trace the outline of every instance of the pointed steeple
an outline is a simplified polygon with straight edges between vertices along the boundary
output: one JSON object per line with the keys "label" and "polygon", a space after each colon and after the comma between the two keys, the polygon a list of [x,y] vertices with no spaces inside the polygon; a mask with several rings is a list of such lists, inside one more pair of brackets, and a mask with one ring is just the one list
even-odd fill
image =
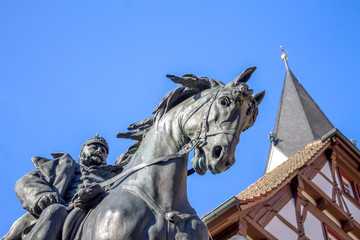
{"label": "pointed steeple", "polygon": [[283,53],[282,58],[284,60],[286,68],[286,73],[282,92],[279,105],[274,128],[273,133],[270,134],[270,138],[271,144],[265,172],[268,172],[272,170],[308,144],[320,138],[329,131],[334,128],[332,124],[314,101],[299,82],[289,68],[287,61],[287,56],[282,48]]}

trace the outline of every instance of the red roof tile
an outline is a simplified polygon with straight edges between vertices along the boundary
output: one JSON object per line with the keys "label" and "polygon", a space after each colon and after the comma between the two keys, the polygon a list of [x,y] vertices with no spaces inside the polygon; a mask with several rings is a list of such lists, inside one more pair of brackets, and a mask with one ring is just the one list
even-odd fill
{"label": "red roof tile", "polygon": [[261,198],[265,196],[287,179],[291,174],[302,167],[311,159],[315,156],[315,154],[321,150],[329,140],[323,143],[320,139],[317,141],[309,144],[304,148],[296,153],[283,163],[270,172],[266,174],[258,180],[236,196],[240,201],[240,203],[244,203],[252,201]]}

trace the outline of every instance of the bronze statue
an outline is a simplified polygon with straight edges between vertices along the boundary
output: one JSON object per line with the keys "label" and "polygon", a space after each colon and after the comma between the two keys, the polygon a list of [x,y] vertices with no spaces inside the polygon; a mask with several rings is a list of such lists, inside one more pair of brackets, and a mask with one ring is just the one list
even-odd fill
{"label": "bronze statue", "polygon": [[[186,185],[188,172],[187,168],[189,152],[194,148],[194,157],[191,161],[195,172],[202,175],[208,170],[215,175],[225,171],[235,163],[234,153],[241,133],[253,125],[258,113],[258,107],[264,96],[264,92],[252,95],[253,91],[249,89],[246,83],[257,68],[253,67],[247,69],[233,81],[226,85],[220,81],[188,74],[178,77],[171,75],[167,75],[171,80],[182,85],[167,94],[154,110],[154,116],[129,126],[130,132],[118,133],[118,137],[137,140],[128,150],[118,158],[115,164],[122,172],[107,180],[96,181],[99,185],[92,185],[96,194],[87,193],[88,189],[84,188],[77,188],[77,194],[73,195],[67,212],[63,213],[66,218],[62,231],[62,237],[58,234],[51,239],[101,240],[122,239],[186,239],[207,240],[209,236],[205,225],[188,202]],[[25,208],[41,217],[41,212],[61,204],[61,197],[65,202],[69,202],[70,197],[65,197],[68,187],[58,190],[59,194],[52,194],[44,202],[42,207],[35,204],[24,204]],[[51,161],[59,161],[62,157],[64,161],[75,162],[67,155]],[[82,179],[84,184],[87,176],[84,171]],[[41,239],[36,237],[28,239]],[[19,195],[19,200],[24,197]],[[64,174],[72,174],[65,171]]]}
{"label": "bronze statue", "polygon": [[61,237],[65,219],[68,217],[68,213],[75,209],[78,218],[86,214],[88,209],[94,204],[94,200],[104,193],[104,189],[97,184],[106,180],[121,172],[122,168],[106,165],[109,148],[105,139],[97,135],[89,139],[82,145],[79,157],[79,165],[74,161],[69,154],[63,153],[52,153],[54,159],[48,159],[40,157],[33,157],[32,161],[37,168],[17,181],[15,187],[15,191],[24,208],[29,211],[14,223],[9,232],[3,239],[57,239]]}
{"label": "bronze statue", "polygon": [[256,68],[249,68],[233,81],[226,85],[219,81],[206,78],[199,78],[191,74],[187,74],[182,77],[167,75],[170,79],[182,85],[166,95],[155,109],[154,116],[129,126],[129,130],[137,130],[132,132],[118,134],[117,136],[138,140],[118,161],[129,161],[122,173],[114,178],[99,184],[103,186],[111,185],[107,196],[94,208],[89,212],[76,235],[76,239],[95,239],[99,240],[112,239],[208,239],[208,230],[188,201],[186,189],[188,153],[191,149],[195,148],[195,157],[191,162],[196,172],[203,175],[208,169],[214,174],[220,173],[231,167],[235,163],[234,155],[240,134],[254,124],[258,111],[258,107],[264,96],[264,91],[253,96],[246,83]]}

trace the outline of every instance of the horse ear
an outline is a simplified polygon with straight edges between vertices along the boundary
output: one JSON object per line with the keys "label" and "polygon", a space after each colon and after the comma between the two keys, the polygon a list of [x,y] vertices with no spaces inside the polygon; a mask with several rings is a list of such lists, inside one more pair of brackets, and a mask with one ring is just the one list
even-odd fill
{"label": "horse ear", "polygon": [[256,69],[256,67],[252,67],[248,68],[236,78],[231,82],[228,84],[226,85],[230,87],[234,87],[236,86],[240,83],[246,83],[250,78],[253,73]]}
{"label": "horse ear", "polygon": [[254,95],[254,98],[259,106],[260,102],[261,103],[265,95],[265,91],[263,91]]}

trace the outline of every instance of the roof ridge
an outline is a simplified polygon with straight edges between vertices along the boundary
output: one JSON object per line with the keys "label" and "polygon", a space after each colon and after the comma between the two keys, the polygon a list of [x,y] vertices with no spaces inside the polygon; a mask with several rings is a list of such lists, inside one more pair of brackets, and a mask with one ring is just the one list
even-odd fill
{"label": "roof ridge", "polygon": [[[298,87],[299,85],[307,94],[311,99],[311,97],[307,92],[303,86],[301,85],[299,81],[292,72],[293,71],[289,70],[290,76],[291,79],[296,91],[296,95],[298,98],[300,103],[306,119],[306,123],[308,126],[311,132],[313,137],[313,141],[315,141],[314,135],[312,127],[310,123],[309,116],[307,115],[307,111],[305,111],[304,103],[303,102],[300,95]],[[316,104],[315,101],[314,103]]]}
{"label": "roof ridge", "polygon": [[280,123],[281,111],[283,103],[283,97],[285,89],[286,80],[286,76],[288,73],[288,71],[286,71],[285,78],[283,84],[282,90],[281,93],[280,100],[277,113],[275,121],[274,132],[274,133],[278,131],[279,121]]}
{"label": "roof ridge", "polygon": [[300,91],[298,90],[302,90],[315,106],[318,111],[323,115],[324,119],[321,120],[325,120],[333,127],[332,123],[330,121],[324,113],[319,106],[314,100],[311,96],[305,89],[300,82],[293,73],[289,69],[291,77],[291,78],[297,91],[296,90],[297,95],[299,98],[302,108],[303,111],[307,120],[308,125],[315,140],[319,138],[318,134],[316,133],[313,125],[309,123],[311,123],[312,122],[309,116],[309,113],[304,106],[304,102],[300,95]]}

